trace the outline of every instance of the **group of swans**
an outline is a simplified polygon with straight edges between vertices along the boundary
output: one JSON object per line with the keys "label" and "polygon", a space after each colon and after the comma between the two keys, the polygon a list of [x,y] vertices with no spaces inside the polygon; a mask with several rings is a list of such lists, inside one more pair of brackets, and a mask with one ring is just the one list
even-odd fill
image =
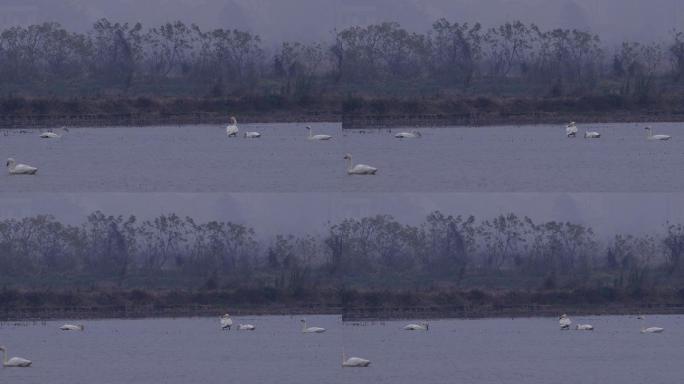
{"label": "group of swans", "polygon": [[[570,123],[566,125],[566,136],[570,138],[571,137],[575,138],[578,132],[578,129],[575,122],[570,122]],[[585,127],[584,138],[594,139],[595,138],[599,138],[601,137],[600,133],[599,133],[595,131],[588,131]]]}
{"label": "group of swans", "polygon": [[[367,367],[371,364],[370,360],[364,359],[365,358],[353,357],[347,358],[343,351],[342,362],[342,367]],[[409,324],[403,327],[404,330],[415,331],[428,331],[429,327],[428,322],[417,323]]]}
{"label": "group of swans", "polygon": [[[378,170],[377,168],[363,164],[353,164],[351,154],[347,154],[343,158],[348,161],[347,173],[350,175],[375,175]],[[320,134],[314,134],[311,126],[306,126],[308,133],[308,140],[315,141],[327,141],[332,139],[332,135]],[[237,121],[235,117],[230,117],[230,123],[226,128],[227,137],[236,137],[239,133],[239,129],[237,125]],[[420,132],[414,131],[412,132],[402,132],[395,135],[396,138],[417,138],[421,137]],[[248,132],[244,133],[244,138],[257,138],[261,137],[261,134],[257,132]]]}
{"label": "group of swans", "polygon": [[[654,135],[650,126],[644,127],[647,132],[647,139],[653,141],[668,141],[671,137],[670,135],[660,134]],[[570,138],[571,137],[576,137],[578,130],[575,122],[571,122],[566,125],[566,136]],[[594,131],[589,131],[585,128],[584,138],[592,139],[601,138],[601,133]]]}
{"label": "group of swans", "polygon": [[[220,323],[221,329],[226,330],[230,330],[233,324],[233,322],[229,314],[224,314],[220,319]],[[257,328],[254,325],[250,324],[238,324],[237,329],[237,330],[248,331],[253,331]]]}
{"label": "group of swans", "polygon": [[[560,316],[559,320],[560,330],[569,330],[572,323],[569,317],[565,314]],[[640,332],[643,333],[662,333],[664,330],[664,328],[658,327],[648,327],[642,326]],[[589,324],[577,324],[575,327],[576,330],[583,331],[593,331],[594,327]],[[636,317],[643,321],[645,317],[641,316]]]}
{"label": "group of swans", "polygon": [[[569,330],[572,323],[571,319],[565,314],[564,314],[560,316],[559,321],[559,325],[561,330]],[[578,324],[575,326],[575,330],[586,331],[593,331],[594,329],[592,325],[588,324]]]}
{"label": "group of swans", "polygon": [[[347,358],[343,351],[342,366],[345,367],[366,367],[370,365],[370,360],[357,357],[353,357]],[[301,333],[314,334],[324,333],[327,329],[320,327],[308,327],[305,319],[301,319],[302,327]],[[221,328],[229,330],[233,324],[232,320],[228,314],[226,314],[220,318]],[[238,324],[238,330],[256,330],[255,326],[250,324]]]}
{"label": "group of swans", "polygon": [[[24,164],[17,164],[14,158],[8,158],[6,165],[8,169],[10,175],[34,175],[38,172],[38,168],[28,165]],[[58,139],[63,136],[54,132],[51,129],[40,134],[40,138],[49,139]],[[65,132],[69,132],[68,128],[62,126],[61,130]]]}
{"label": "group of swans", "polygon": [[[2,359],[2,363],[4,367],[31,367],[32,361],[19,357],[7,358],[7,350],[4,346],[0,346],[0,350],[3,355]],[[65,331],[84,331],[84,325],[65,324],[58,329]]]}
{"label": "group of swans", "polygon": [[[230,124],[226,128],[226,132],[227,136],[231,138],[233,137],[237,137],[239,133],[239,129],[237,125],[237,121],[235,117],[231,115],[230,120]],[[243,138],[261,138],[261,133],[253,131],[248,131],[243,134]]]}

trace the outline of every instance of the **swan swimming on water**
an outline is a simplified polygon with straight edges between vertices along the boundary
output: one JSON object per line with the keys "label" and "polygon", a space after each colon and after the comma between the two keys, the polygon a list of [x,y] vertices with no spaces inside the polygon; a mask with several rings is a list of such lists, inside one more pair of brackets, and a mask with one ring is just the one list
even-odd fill
{"label": "swan swimming on water", "polygon": [[[52,131],[54,130],[50,129],[40,134],[40,138],[60,138],[63,136]],[[69,132],[69,129],[65,127],[62,127],[61,130],[65,132]]]}
{"label": "swan swimming on water", "polygon": [[566,136],[569,137],[576,137],[578,130],[575,122],[570,122],[566,127]]}
{"label": "swan swimming on water", "polygon": [[401,132],[394,135],[395,138],[401,138],[399,139],[408,138],[418,138],[422,137],[421,133],[417,131],[413,131],[411,132]]}
{"label": "swan swimming on water", "polygon": [[231,319],[229,314],[226,314],[221,317],[220,322],[221,328],[224,330],[230,330],[233,323],[232,319]]}
{"label": "swan swimming on water", "polygon": [[[660,333],[664,332],[664,328],[652,326],[653,327],[646,327],[642,325],[641,330],[642,335],[644,333]],[[645,320],[645,316],[640,316],[638,317],[642,322],[642,324]]]}
{"label": "swan swimming on water", "polygon": [[599,138],[601,137],[600,133],[593,131],[587,131],[585,128],[584,138]]}
{"label": "swan swimming on water", "polygon": [[51,131],[47,131],[49,132],[45,132],[41,133],[40,138],[61,138],[61,135],[59,135]]}
{"label": "swan swimming on water", "polygon": [[417,331],[428,331],[429,329],[429,324],[426,322],[422,322],[418,324],[409,324],[403,327],[404,330]]}
{"label": "swan swimming on water", "polygon": [[313,135],[312,128],[309,126],[305,126],[308,131],[308,139],[310,140],[323,141],[329,140],[333,137],[332,136],[323,134],[319,134]]}
{"label": "swan swimming on water", "polygon": [[594,329],[592,325],[588,324],[578,324],[575,329],[577,330],[584,331],[593,331]]}
{"label": "swan swimming on water", "polygon": [[346,154],[344,157],[345,160],[348,160],[348,168],[347,173],[350,175],[375,175],[378,169],[377,168],[362,164],[353,165],[352,158],[352,154]]}
{"label": "swan swimming on water", "polygon": [[325,328],[317,327],[307,327],[307,324],[305,319],[301,319],[300,321],[302,324],[302,333],[322,333],[326,331],[326,329]]}
{"label": "swan swimming on water", "polygon": [[342,356],[342,367],[367,367],[371,364],[370,360],[365,359],[357,357],[353,357],[347,358],[345,353],[343,351]]}
{"label": "swan swimming on water", "polygon": [[560,316],[559,321],[559,325],[561,330],[567,330],[569,329],[572,322],[569,317],[565,314],[564,314]]}
{"label": "swan swimming on water", "polygon": [[239,324],[237,330],[244,330],[249,331],[253,331],[257,328],[253,325],[249,324]]}
{"label": "swan swimming on water", "polygon": [[671,136],[663,134],[661,134],[653,135],[652,128],[648,126],[644,128],[647,132],[647,138],[648,140],[661,141],[665,141],[670,140]]}
{"label": "swan swimming on water", "polygon": [[226,128],[226,132],[229,138],[230,137],[236,137],[239,132],[238,126],[237,125],[237,121],[235,117],[231,116],[230,119],[230,123]]}
{"label": "swan swimming on water", "polygon": [[82,331],[84,330],[84,326],[79,324],[80,325],[66,324],[65,324],[60,327],[60,330],[67,331]]}
{"label": "swan swimming on water", "polygon": [[244,138],[260,138],[261,136],[262,135],[258,132],[245,132],[244,134]]}
{"label": "swan swimming on water", "polygon": [[8,367],[29,367],[32,363],[31,361],[23,358],[17,357],[13,357],[9,359],[7,357],[7,350],[4,346],[0,346],[0,351],[2,351],[3,357],[3,366]]}
{"label": "swan swimming on water", "polygon": [[10,175],[35,175],[38,169],[34,167],[28,165],[22,164],[16,164],[16,160],[12,158],[8,158],[6,165],[7,165]]}

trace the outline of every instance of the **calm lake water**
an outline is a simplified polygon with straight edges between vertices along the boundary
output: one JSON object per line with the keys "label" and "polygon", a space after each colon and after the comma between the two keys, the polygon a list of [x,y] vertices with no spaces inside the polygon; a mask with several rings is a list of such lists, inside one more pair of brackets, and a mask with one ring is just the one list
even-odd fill
{"label": "calm lake water", "polygon": [[[653,124],[655,132],[674,135],[669,142],[648,142],[642,124],[611,124],[586,126],[604,135],[600,140],[566,139],[563,126],[513,126],[422,129],[423,137],[419,139],[399,140],[386,130],[372,131],[362,134],[357,131],[342,132],[339,124],[314,124],[314,133],[334,135],[333,140],[326,142],[307,141],[303,124],[241,125],[241,131],[260,131],[264,136],[260,139],[227,138],[222,126],[178,126],[135,128],[76,128],[59,140],[40,139],[38,129],[22,134],[16,131],[0,136],[0,154],[40,168],[36,177],[11,177],[4,171],[0,176],[0,192],[44,191],[61,192],[324,192],[336,191],[385,192],[391,191],[416,192],[511,192],[671,192],[684,190],[684,133],[679,124]],[[352,152],[355,161],[380,168],[377,176],[347,176],[343,155]]]}
{"label": "calm lake water", "polygon": [[[62,332],[56,328],[63,322],[50,322],[45,326],[0,326],[0,342],[10,348],[10,355],[34,360],[31,368],[6,368],[0,370],[0,383],[98,384],[113,383],[165,383],[176,384],[199,383],[390,383],[394,384],[433,383],[619,383],[677,383],[684,375],[682,339],[684,335],[684,316],[648,316],[646,324],[666,327],[664,334],[640,334],[640,321],[633,317],[586,317],[573,320],[594,324],[594,332],[560,331],[555,318],[462,320],[432,321],[429,333],[402,331],[404,320],[356,326],[343,324],[337,316],[309,316],[308,325],[329,328],[325,334],[302,334],[298,317],[275,317],[234,318],[235,323],[248,322],[258,326],[255,332],[220,331],[215,318],[86,321],[86,332]],[[344,349],[349,354],[371,359],[370,368],[341,368],[341,354]]]}

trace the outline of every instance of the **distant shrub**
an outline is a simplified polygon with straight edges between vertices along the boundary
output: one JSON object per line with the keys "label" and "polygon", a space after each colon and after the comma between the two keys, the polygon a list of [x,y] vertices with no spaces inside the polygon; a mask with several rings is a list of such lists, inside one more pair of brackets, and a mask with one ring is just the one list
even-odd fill
{"label": "distant shrub", "polygon": [[134,289],[129,293],[128,297],[133,303],[138,304],[142,304],[151,301],[152,297],[148,292],[138,289]]}

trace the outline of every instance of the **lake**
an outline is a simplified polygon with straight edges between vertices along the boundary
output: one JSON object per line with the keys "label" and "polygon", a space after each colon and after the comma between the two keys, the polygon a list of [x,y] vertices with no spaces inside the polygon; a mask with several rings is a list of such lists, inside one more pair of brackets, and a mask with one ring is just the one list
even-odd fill
{"label": "lake", "polygon": [[[655,133],[669,133],[674,137],[668,142],[648,141],[642,124],[615,124],[587,125],[603,135],[601,139],[565,138],[563,126],[534,126],[462,127],[421,129],[423,138],[396,140],[388,130],[342,131],[340,124],[313,124],[314,132],[333,135],[333,139],[326,142],[308,141],[303,124],[256,124],[241,126],[241,131],[259,131],[264,136],[260,139],[228,138],[222,126],[74,128],[61,139],[39,139],[39,130],[12,131],[0,136],[0,154],[39,168],[37,176],[10,176],[4,171],[0,177],[0,192],[333,192],[631,192],[676,192],[684,190],[684,178],[679,174],[684,167],[684,135],[680,136],[679,124],[653,124]],[[346,153],[351,153],[355,161],[380,168],[376,176],[348,176],[343,158]]]}
{"label": "lake", "polygon": [[[572,383],[669,384],[679,382],[684,374],[682,340],[684,336],[684,316],[648,316],[646,322],[649,326],[660,326],[666,329],[664,334],[640,334],[641,321],[627,316],[578,317],[572,320],[594,324],[596,331],[559,331],[556,318],[534,318],[431,321],[429,332],[402,331],[402,327],[407,321],[379,322],[356,326],[342,322],[339,316],[308,316],[308,325],[327,327],[325,334],[301,334],[299,317],[279,316],[233,318],[235,323],[248,322],[257,326],[256,332],[220,331],[217,318],[199,318],[85,321],[85,332],[64,332],[57,329],[62,322],[48,322],[45,326],[0,326],[0,343],[8,347],[11,356],[18,356],[34,360],[31,368],[5,368],[0,371],[0,382],[16,384],[30,383],[73,384],[165,383],[172,384],[203,383],[312,383],[382,383],[403,384],[426,383]],[[373,362],[369,368],[341,368],[341,354],[343,350],[352,355],[369,359]]]}

